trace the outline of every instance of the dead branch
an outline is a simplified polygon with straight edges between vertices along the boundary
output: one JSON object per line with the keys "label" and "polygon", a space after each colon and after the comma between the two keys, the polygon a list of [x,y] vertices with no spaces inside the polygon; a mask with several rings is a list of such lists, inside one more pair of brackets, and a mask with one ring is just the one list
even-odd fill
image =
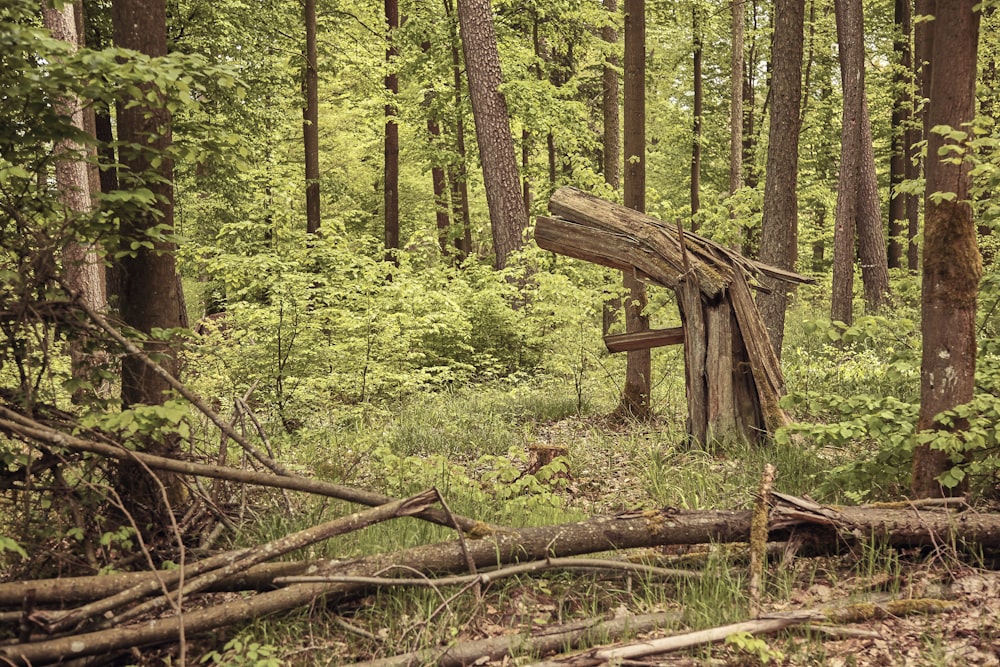
{"label": "dead branch", "polygon": [[[468,553],[478,568],[636,547],[746,541],[750,531],[751,511],[680,511],[667,509],[629,513],[568,524],[501,531],[468,543]],[[970,512],[947,515],[937,511],[920,513],[921,522],[914,519],[914,510],[811,507],[810,502],[774,493],[779,501],[772,514],[771,539],[786,539],[791,532],[810,533],[820,543],[833,545],[873,539],[898,547],[928,546],[936,539],[993,547],[1000,546],[1000,516]],[[34,643],[26,643],[0,648],[0,657],[38,664],[59,657],[72,657],[107,652],[123,647],[141,646],[177,640],[180,620],[174,616],[125,627]],[[366,588],[360,584],[333,583],[329,584],[295,584],[282,589],[187,613],[183,619],[190,634],[207,632],[216,628],[305,605],[321,597],[332,603],[360,595]],[[425,572],[459,572],[467,569],[465,554],[456,541],[422,546],[391,554],[371,556],[321,568],[315,574],[340,574],[350,576],[370,576],[389,567],[406,567]],[[791,509],[784,499],[799,500]]]}
{"label": "dead branch", "polygon": [[[268,487],[301,491],[334,498],[372,507],[376,507],[397,500],[373,492],[294,475],[276,475],[227,467],[204,464],[157,456],[70,435],[44,425],[0,405],[0,429],[24,439],[56,446],[75,451],[86,452],[120,460],[138,461],[152,469]],[[414,516],[448,527],[453,527],[452,519],[442,509],[428,508]],[[476,535],[496,528],[479,521],[455,515],[454,520],[466,531]]]}
{"label": "dead branch", "polygon": [[605,620],[591,619],[566,625],[547,628],[544,634],[521,634],[496,637],[459,644],[449,648],[431,649],[365,662],[355,663],[356,667],[409,667],[431,663],[446,667],[457,667],[474,664],[482,658],[498,660],[515,653],[546,653],[563,649],[567,647],[575,648],[589,644],[596,640],[619,636],[626,633],[641,633],[678,622],[680,614],[671,613],[658,613]]}
{"label": "dead branch", "polygon": [[302,575],[277,578],[273,583],[280,585],[303,583],[348,583],[381,586],[435,587],[463,585],[474,583],[485,585],[504,578],[554,569],[607,569],[675,579],[701,579],[701,573],[688,570],[661,568],[623,561],[606,559],[560,558],[547,558],[545,560],[523,563],[486,572],[468,575],[434,578],[400,578],[323,575]]}
{"label": "dead branch", "polygon": [[776,469],[770,464],[765,464],[751,522],[748,595],[750,612],[752,616],[757,616],[761,611],[760,598],[760,586],[762,581],[767,560],[767,541],[772,487]]}
{"label": "dead branch", "polygon": [[699,631],[691,632],[610,648],[599,649],[573,656],[535,663],[529,667],[591,667],[613,661],[620,661],[684,649],[725,640],[728,636],[739,633],[762,634],[776,632],[791,626],[808,622],[808,617],[795,617],[789,616],[778,619],[762,619],[742,622]]}
{"label": "dead branch", "polygon": [[[181,590],[175,592],[170,596],[160,596],[130,609],[101,623],[98,627],[105,628],[120,624],[159,608],[177,598],[198,592],[262,562],[274,559],[296,550],[335,536],[358,530],[376,523],[397,517],[411,515],[424,509],[438,498],[437,491],[432,489],[407,499],[393,502],[382,506],[335,519],[250,549],[245,549],[227,554],[225,558],[208,559],[199,563],[214,561],[211,566],[205,566],[196,571],[185,572],[183,568],[172,578],[171,587],[183,583]],[[137,595],[129,598],[119,595],[71,612],[49,625],[48,632],[56,632],[95,615],[107,612],[148,593],[142,588],[138,588]]]}

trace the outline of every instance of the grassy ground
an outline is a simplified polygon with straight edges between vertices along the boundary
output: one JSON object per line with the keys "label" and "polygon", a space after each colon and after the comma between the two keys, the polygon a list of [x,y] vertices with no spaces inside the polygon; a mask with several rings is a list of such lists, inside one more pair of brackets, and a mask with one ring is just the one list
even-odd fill
{"label": "grassy ground", "polygon": [[[583,415],[572,387],[486,386],[418,397],[368,421],[299,435],[278,445],[301,467],[321,477],[401,495],[435,485],[458,513],[508,525],[550,524],[633,509],[666,506],[691,509],[748,507],[765,463],[777,467],[776,490],[799,495],[815,494],[828,471],[851,453],[799,443],[758,447],[734,444],[705,450],[683,446],[683,424],[677,410],[661,409],[659,420],[646,424],[611,424],[601,416],[614,406],[597,390]],[[260,621],[240,631],[213,659],[220,664],[340,664],[473,639],[532,630],[597,615],[670,611],[678,613],[679,623],[659,634],[716,626],[749,618],[745,550],[737,545],[647,552],[633,557],[704,572],[699,581],[672,583],[619,574],[551,573],[490,584],[480,600],[470,591],[423,589],[380,592],[344,609],[314,609],[294,619]],[[952,554],[903,553],[876,547],[831,558],[776,557],[769,565],[764,588],[764,610],[781,611],[892,597],[948,596],[956,600],[954,611],[934,616],[883,619],[847,626],[870,633],[864,637],[844,635],[845,630],[794,632],[662,657],[647,664],[928,665],[997,665],[1000,642],[1000,577]],[[408,519],[377,526],[329,543],[306,555],[343,558],[451,538],[449,531]],[[346,511],[336,503],[314,503],[290,513],[266,512],[239,541],[255,543]],[[560,455],[535,475],[524,475],[539,448]],[[665,379],[658,392],[661,401],[678,390]],[[494,664],[528,664],[530,655]]]}

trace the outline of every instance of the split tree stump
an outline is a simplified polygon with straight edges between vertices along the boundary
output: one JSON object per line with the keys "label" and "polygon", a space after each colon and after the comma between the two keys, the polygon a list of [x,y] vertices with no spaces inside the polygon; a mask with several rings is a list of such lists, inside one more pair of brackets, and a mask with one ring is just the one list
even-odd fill
{"label": "split tree stump", "polygon": [[634,210],[601,199],[575,188],[562,187],[553,194],[548,205],[553,217],[538,217],[535,232],[536,243],[543,249],[628,272],[645,281],[675,290],[683,326],[678,328],[610,336],[605,339],[609,351],[616,352],[683,343],[688,409],[688,432],[693,441],[700,443],[741,438],[755,443],[790,421],[778,402],[784,392],[784,377],[750,290],[771,291],[761,280],[791,284],[814,282],[811,278],[757,262],[713,241]]}

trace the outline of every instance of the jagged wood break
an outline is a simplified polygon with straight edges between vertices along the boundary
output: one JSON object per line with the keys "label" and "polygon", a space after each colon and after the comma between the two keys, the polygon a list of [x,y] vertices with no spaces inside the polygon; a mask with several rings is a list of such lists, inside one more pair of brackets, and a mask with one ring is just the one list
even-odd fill
{"label": "jagged wood break", "polygon": [[788,284],[811,283],[814,279],[753,261],[720,244],[647,215],[588,194],[576,188],[565,187],[555,191],[548,206],[553,217],[538,217],[534,240],[543,249],[632,273],[642,280],[675,290],[683,327],[606,337],[607,348],[613,352],[684,343],[688,408],[688,433],[698,443],[740,438],[756,442],[790,420],[778,403],[784,392],[783,374],[749,290],[785,289]]}

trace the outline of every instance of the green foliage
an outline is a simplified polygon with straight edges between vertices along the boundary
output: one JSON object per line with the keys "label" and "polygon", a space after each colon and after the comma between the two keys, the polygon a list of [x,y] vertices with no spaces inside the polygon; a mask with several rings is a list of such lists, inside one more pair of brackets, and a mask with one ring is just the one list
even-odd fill
{"label": "green foliage", "polygon": [[772,662],[782,662],[785,658],[784,652],[770,647],[766,640],[756,637],[750,633],[745,631],[726,636],[725,645],[731,648],[742,658],[741,665],[743,660],[750,659],[752,664],[766,665]]}
{"label": "green foliage", "polygon": [[223,667],[279,667],[286,663],[281,658],[280,650],[277,646],[253,641],[247,641],[239,636],[228,641],[221,651],[211,651],[202,656],[199,662],[205,664],[219,665]]}

